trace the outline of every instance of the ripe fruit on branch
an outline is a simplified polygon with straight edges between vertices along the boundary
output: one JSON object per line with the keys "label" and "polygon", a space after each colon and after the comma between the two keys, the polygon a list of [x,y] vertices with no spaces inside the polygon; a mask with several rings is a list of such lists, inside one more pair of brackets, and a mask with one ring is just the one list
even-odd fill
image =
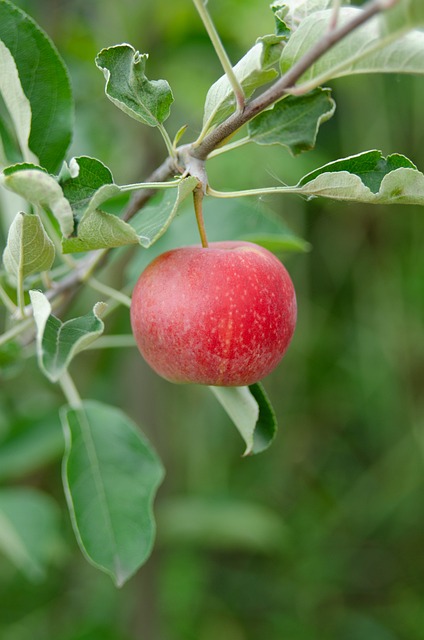
{"label": "ripe fruit on branch", "polygon": [[131,309],[132,330],[141,354],[153,369],[161,376],[173,382],[226,386],[241,386],[253,384],[271,372],[280,361],[288,346],[293,334],[296,322],[296,299],[293,284],[285,268],[275,256],[264,248],[249,242],[228,241],[209,244],[207,248],[189,246],[166,252],[155,259],[140,276],[133,293]]}

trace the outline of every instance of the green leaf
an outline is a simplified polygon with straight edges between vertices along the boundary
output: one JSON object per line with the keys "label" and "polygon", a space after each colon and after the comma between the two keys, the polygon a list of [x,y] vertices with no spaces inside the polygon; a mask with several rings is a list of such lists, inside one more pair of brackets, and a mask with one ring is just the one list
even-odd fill
{"label": "green leaf", "polygon": [[64,254],[69,253],[74,253],[106,248],[113,248],[138,243],[138,237],[130,225],[114,215],[100,210],[90,208],[78,227],[78,235],[74,237],[62,239],[62,249]]}
{"label": "green leaf", "polygon": [[17,278],[22,278],[32,273],[36,273],[50,270],[55,258],[55,247],[45,231],[39,216],[20,212],[16,216],[10,227],[6,247],[3,254],[3,262],[7,272]]}
{"label": "green leaf", "polygon": [[[86,156],[79,156],[71,159],[69,166],[65,164],[59,176],[59,184],[61,185],[64,195],[71,205],[75,218],[79,220],[91,204],[93,198],[99,190],[103,187],[102,193],[104,200],[96,201],[95,206],[98,206],[107,199],[116,195],[120,192],[119,187],[114,184],[113,176],[108,168],[100,160]],[[109,191],[105,190],[109,186],[111,187]]]}
{"label": "green leaf", "polygon": [[62,240],[63,253],[87,251],[95,249],[116,247],[139,243],[145,247],[149,247],[166,231],[177,212],[179,205],[196,186],[197,179],[189,177],[172,186],[161,185],[165,192],[159,205],[143,208],[139,215],[134,217],[130,224],[112,214],[99,210],[98,207],[108,200],[125,191],[152,187],[148,183],[126,186],[116,185],[108,168],[96,159],[85,157],[72,159],[70,166],[72,174],[62,180],[62,187],[73,208],[74,214],[78,221],[77,236]]}
{"label": "green leaf", "polygon": [[[31,106],[23,90],[14,58],[2,41],[0,39],[0,67],[3,71],[0,75],[0,93],[2,97],[13,127],[16,139],[18,143],[21,156],[25,161],[38,163],[38,158],[29,148],[29,140],[31,129]],[[0,140],[5,137],[5,145],[2,152],[2,166],[8,165],[8,159],[12,161],[12,155],[13,143],[11,143],[12,133],[3,129],[8,127],[4,124],[0,133],[2,134]],[[5,148],[9,149],[6,155]]]}
{"label": "green leaf", "polygon": [[157,126],[163,123],[168,117],[173,99],[171,88],[165,80],[159,80],[149,81],[144,73],[148,54],[141,54],[128,44],[122,44],[103,49],[96,57],[96,66],[104,72],[106,80],[105,92],[109,99],[126,114],[139,121],[150,126]]}
{"label": "green leaf", "polygon": [[254,433],[252,453],[256,454],[263,451],[268,448],[276,436],[277,428],[277,422],[274,410],[262,384],[259,382],[249,386],[249,390],[255,399],[259,407],[259,416]]}
{"label": "green leaf", "polygon": [[31,581],[38,582],[45,578],[47,566],[54,560],[60,547],[59,516],[59,509],[51,498],[34,489],[18,488],[2,489],[0,491],[0,549],[26,576]]}
{"label": "green leaf", "polygon": [[[65,155],[71,140],[73,121],[73,103],[69,77],[63,62],[54,46],[46,35],[29,16],[6,0],[0,0],[0,39],[3,43],[2,48],[0,90],[7,104],[13,95],[17,96],[22,89],[25,96],[20,98],[13,108],[8,107],[22,151],[24,160],[37,161],[50,172],[56,171]],[[8,55],[4,53],[5,46],[14,60],[19,78],[19,85]],[[31,152],[36,156],[31,158]]]}
{"label": "green leaf", "polygon": [[[278,12],[278,7],[284,7],[289,11],[284,14],[284,18],[290,27],[297,27],[301,21],[305,19],[309,15],[321,10],[329,9],[334,4],[334,0],[280,0],[279,2],[275,2],[271,7],[277,6],[277,14]],[[346,5],[350,4],[350,0],[344,0],[343,4]]]}
{"label": "green leaf", "polygon": [[290,33],[290,29],[288,25],[286,20],[289,9],[286,0],[278,0],[271,4],[270,7],[274,15],[276,26],[276,34],[285,37],[289,37]]}
{"label": "green leaf", "polygon": [[135,230],[138,235],[139,242],[143,247],[148,248],[162,236],[168,228],[175,216],[182,201],[191,193],[192,193],[198,182],[196,178],[191,176],[182,180],[177,189],[167,190],[164,192],[160,202],[156,204],[143,208],[131,221],[131,225]]}
{"label": "green leaf", "polygon": [[[274,79],[278,74],[273,67],[280,57],[283,45],[282,39],[273,35],[271,40],[263,39],[258,41],[234,67],[234,72],[248,98],[258,88]],[[232,87],[226,75],[222,75],[210,88],[206,97],[203,121],[203,129],[205,133],[222,121],[235,110],[236,102]]]}
{"label": "green leaf", "polygon": [[114,215],[105,212],[98,209],[105,201],[118,195],[122,188],[115,184],[110,170],[100,161],[94,158],[83,156],[72,159],[68,167],[64,170],[59,178],[63,191],[71,206],[74,216],[77,221],[77,235],[70,238],[62,238],[62,249],[64,253],[71,253],[136,244],[138,240],[137,235],[128,224]]}
{"label": "green leaf", "polygon": [[0,184],[9,190],[21,196],[30,203],[40,207],[47,211],[51,211],[58,221],[63,235],[68,237],[72,232],[74,227],[74,223],[71,206],[65,197],[60,186],[54,177],[50,175],[40,167],[26,163],[9,167],[0,174]]}
{"label": "green leaf", "polygon": [[[315,62],[313,66],[303,74],[298,84],[311,89],[326,82],[331,79],[361,73],[401,73],[424,74],[424,32],[416,30],[396,39],[396,34],[392,33],[384,35],[384,24],[381,16],[377,16],[350,34]],[[284,49],[281,59],[281,69],[283,74],[294,65],[325,33],[332,15],[332,9],[315,13],[307,17],[293,34]],[[362,9],[352,7],[340,9],[339,24],[344,24],[355,18]]]}
{"label": "green leaf", "polygon": [[239,431],[246,444],[244,455],[256,454],[268,448],[275,436],[277,426],[274,412],[262,386],[258,383],[247,387],[209,387],[232,420]]}
{"label": "green leaf", "polygon": [[404,156],[396,154],[384,158],[380,151],[369,151],[327,164],[308,174],[293,188],[288,188],[288,191],[309,196],[321,196],[339,200],[344,200],[362,202],[374,204],[424,204],[424,175]]}
{"label": "green leaf", "polygon": [[63,471],[65,491],[75,533],[81,549],[89,562],[109,574],[118,586],[122,586],[146,560],[151,551],[155,532],[155,526],[152,510],[153,499],[164,473],[160,460],[135,425],[124,413],[113,407],[93,401],[85,401],[80,409],[63,408],[61,415],[66,443]]}
{"label": "green leaf", "polygon": [[289,96],[275,104],[273,108],[265,111],[248,123],[248,133],[251,140],[262,145],[278,144],[288,147],[293,156],[305,151],[312,149],[315,145],[318,130],[321,124],[331,118],[335,110],[335,103],[331,97],[331,90],[319,88],[304,96]]}
{"label": "green leaf", "polygon": [[93,311],[83,316],[63,322],[51,314],[51,306],[46,296],[39,291],[31,290],[30,297],[37,329],[37,352],[39,365],[44,374],[53,382],[57,382],[67,368],[75,355],[84,349],[103,333],[105,323],[99,318],[105,307],[104,303],[98,303],[94,306]]}

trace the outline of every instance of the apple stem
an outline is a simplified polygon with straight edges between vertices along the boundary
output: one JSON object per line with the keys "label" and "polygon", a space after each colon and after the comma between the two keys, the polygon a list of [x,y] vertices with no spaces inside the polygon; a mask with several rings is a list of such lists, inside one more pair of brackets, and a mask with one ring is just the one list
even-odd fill
{"label": "apple stem", "polygon": [[204,222],[203,213],[203,200],[204,194],[203,187],[200,182],[196,187],[193,192],[193,199],[196,219],[201,240],[202,247],[207,249],[208,243]]}

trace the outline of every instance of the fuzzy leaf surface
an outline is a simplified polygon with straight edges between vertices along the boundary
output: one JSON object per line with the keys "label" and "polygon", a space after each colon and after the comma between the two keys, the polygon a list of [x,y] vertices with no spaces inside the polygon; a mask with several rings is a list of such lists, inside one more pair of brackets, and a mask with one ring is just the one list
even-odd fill
{"label": "fuzzy leaf surface", "polygon": [[52,213],[58,221],[62,234],[66,237],[72,233],[74,226],[74,221],[71,207],[56,179],[40,167],[26,163],[12,166],[4,170],[0,177],[0,185],[21,196],[30,203]]}
{"label": "fuzzy leaf surface", "polygon": [[[47,36],[30,17],[7,0],[0,0],[0,41],[2,41],[2,78],[0,82],[0,89],[12,118],[25,161],[38,162],[51,173],[56,171],[65,155],[71,140],[73,125],[73,101],[70,83],[66,68],[55,47]],[[17,111],[11,109],[8,103],[10,95],[14,101],[22,89],[24,96],[16,105]],[[8,56],[4,51],[5,46],[15,62],[20,88]]]}
{"label": "fuzzy leaf surface", "polygon": [[262,385],[257,383],[248,387],[219,387],[213,386],[209,387],[235,425],[246,444],[244,455],[256,454],[268,448],[274,438],[277,428],[276,418]]}
{"label": "fuzzy leaf surface", "polygon": [[366,152],[327,164],[303,177],[295,188],[288,188],[288,191],[309,196],[321,196],[339,200],[354,201],[375,204],[424,204],[424,176],[409,159],[399,154],[395,154],[384,158],[381,152],[376,150]]}
{"label": "fuzzy leaf surface", "polygon": [[[59,182],[62,188],[64,195],[69,202],[72,208],[74,216],[78,221],[89,207],[94,197],[100,189],[104,188],[101,192],[105,199],[96,199],[94,209],[107,199],[114,196],[119,193],[119,187],[114,184],[113,176],[107,166],[103,164],[100,160],[86,156],[79,156],[71,159],[69,166],[65,165],[62,173],[59,177]],[[112,187],[107,191],[107,186]]]}
{"label": "fuzzy leaf surface", "polygon": [[[402,35],[403,31],[387,33],[382,16],[379,15],[370,20],[350,34],[315,62],[299,80],[299,86],[305,84],[312,88],[335,78],[362,73],[401,73],[424,74],[424,32],[417,30]],[[281,57],[281,70],[283,74],[290,68],[320,39],[327,29],[332,16],[332,10],[325,10],[310,15],[301,23],[288,42]],[[349,22],[363,10],[355,7],[345,7],[340,10],[340,25]]]}
{"label": "fuzzy leaf surface", "polygon": [[60,179],[61,186],[66,197],[70,203],[74,216],[77,221],[77,234],[69,238],[62,238],[62,249],[64,253],[73,253],[106,248],[111,248],[138,243],[138,238],[131,227],[125,222],[116,216],[98,209],[104,202],[120,193],[122,189],[114,183],[110,170],[100,161],[94,158],[83,156],[72,159],[65,176]]}
{"label": "fuzzy leaf surface", "polygon": [[31,290],[30,294],[37,330],[37,355],[40,368],[47,377],[53,382],[57,382],[68,367],[74,356],[84,349],[103,333],[104,324],[100,316],[105,307],[104,303],[97,303],[91,312],[83,316],[62,322],[51,313],[51,306],[46,296],[39,291]]}
{"label": "fuzzy leaf surface", "polygon": [[126,43],[103,49],[96,57],[96,66],[104,72],[106,80],[105,92],[109,99],[119,108],[132,118],[150,126],[157,126],[165,121],[169,115],[171,105],[173,101],[173,95],[167,80],[157,80],[149,81],[145,74],[145,70],[148,54],[141,54],[130,45]]}
{"label": "fuzzy leaf surface", "polygon": [[166,231],[177,213],[180,205],[187,196],[192,193],[198,182],[196,178],[191,176],[182,180],[177,188],[165,190],[161,199],[160,203],[143,208],[131,221],[131,225],[137,233],[139,242],[143,247],[148,248],[160,238]]}
{"label": "fuzzy leaf surface", "polygon": [[315,145],[316,139],[320,125],[332,117],[335,110],[335,103],[331,96],[331,90],[318,88],[303,96],[288,96],[274,105],[272,109],[263,112],[248,123],[248,134],[251,140],[258,144],[264,145],[279,144],[287,147],[293,155],[312,149]]}
{"label": "fuzzy leaf surface", "polygon": [[[288,11],[286,18],[287,23],[292,27],[297,27],[299,23],[309,15],[319,11],[331,8],[334,0],[280,0],[272,4],[271,6],[276,5],[280,7],[286,7]],[[349,0],[345,0],[342,4],[346,5],[350,4]]]}
{"label": "fuzzy leaf surface", "polygon": [[[273,67],[280,57],[283,45],[280,37],[272,36],[270,40],[266,39],[257,42],[233,68],[234,72],[248,98],[258,88],[276,78],[278,74]],[[208,130],[222,121],[234,111],[236,103],[232,87],[226,75],[222,75],[210,88],[206,97],[203,121],[204,130]]]}
{"label": "fuzzy leaf surface", "polygon": [[16,487],[0,489],[0,549],[27,578],[34,582],[41,582],[46,576],[46,568],[54,558],[60,546],[60,513],[58,507],[52,499],[37,490],[27,488]]}
{"label": "fuzzy leaf surface", "polygon": [[54,262],[55,254],[55,250],[54,245],[46,233],[40,218],[36,215],[20,212],[16,216],[9,230],[7,242],[3,255],[3,262],[7,272],[17,278],[26,276],[30,274],[49,270]]}
{"label": "fuzzy leaf surface", "polygon": [[13,128],[13,132],[7,131],[8,127],[6,119],[2,119],[2,126],[0,130],[0,141],[5,140],[2,145],[1,162],[2,166],[5,166],[13,161],[16,150],[12,141],[14,132],[19,147],[18,154],[27,162],[38,162],[38,158],[29,148],[29,140],[31,129],[31,105],[23,90],[14,58],[4,43],[0,39],[0,67],[3,71],[0,75],[0,93],[2,97],[10,119]]}
{"label": "fuzzy leaf surface", "polygon": [[[146,248],[152,245],[167,229],[177,212],[179,205],[195,187],[198,181],[192,177],[186,178],[174,186],[162,185],[165,193],[159,205],[146,207],[129,224],[115,215],[103,211],[98,208],[108,200],[127,190],[127,186],[116,185],[108,168],[95,158],[81,157],[74,158],[70,166],[75,177],[68,176],[62,183],[63,189],[72,206],[75,217],[79,220],[76,237],[62,239],[62,246],[64,253],[87,251],[95,249],[116,247],[139,243]],[[142,183],[131,187],[150,189],[149,183]]]}
{"label": "fuzzy leaf surface", "polygon": [[152,548],[155,532],[155,525],[152,509],[153,499],[164,474],[161,461],[133,422],[121,411],[111,406],[92,401],[85,401],[79,409],[64,408],[61,413],[66,445],[63,467],[63,480],[74,531],[81,549],[91,563],[111,576],[117,586],[122,586],[146,560]]}

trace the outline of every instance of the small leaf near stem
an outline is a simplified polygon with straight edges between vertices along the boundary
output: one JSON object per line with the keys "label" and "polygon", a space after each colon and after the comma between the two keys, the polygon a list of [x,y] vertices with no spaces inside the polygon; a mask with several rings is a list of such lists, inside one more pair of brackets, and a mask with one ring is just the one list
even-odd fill
{"label": "small leaf near stem", "polygon": [[203,188],[200,182],[193,192],[193,199],[196,219],[201,240],[202,247],[207,249],[208,243],[204,222],[203,213],[203,199],[204,195]]}
{"label": "small leaf near stem", "polygon": [[176,160],[177,154],[176,155],[176,150],[171,140],[167,131],[162,123],[160,123],[159,125],[158,123],[158,128],[161,134],[166,146],[169,156],[174,160]]}
{"label": "small leaf near stem", "polygon": [[243,110],[245,103],[245,97],[244,92],[234,72],[232,65],[224,48],[214,24],[205,5],[205,0],[192,0],[197,10],[211,41],[216,53],[233,89],[239,111]]}

